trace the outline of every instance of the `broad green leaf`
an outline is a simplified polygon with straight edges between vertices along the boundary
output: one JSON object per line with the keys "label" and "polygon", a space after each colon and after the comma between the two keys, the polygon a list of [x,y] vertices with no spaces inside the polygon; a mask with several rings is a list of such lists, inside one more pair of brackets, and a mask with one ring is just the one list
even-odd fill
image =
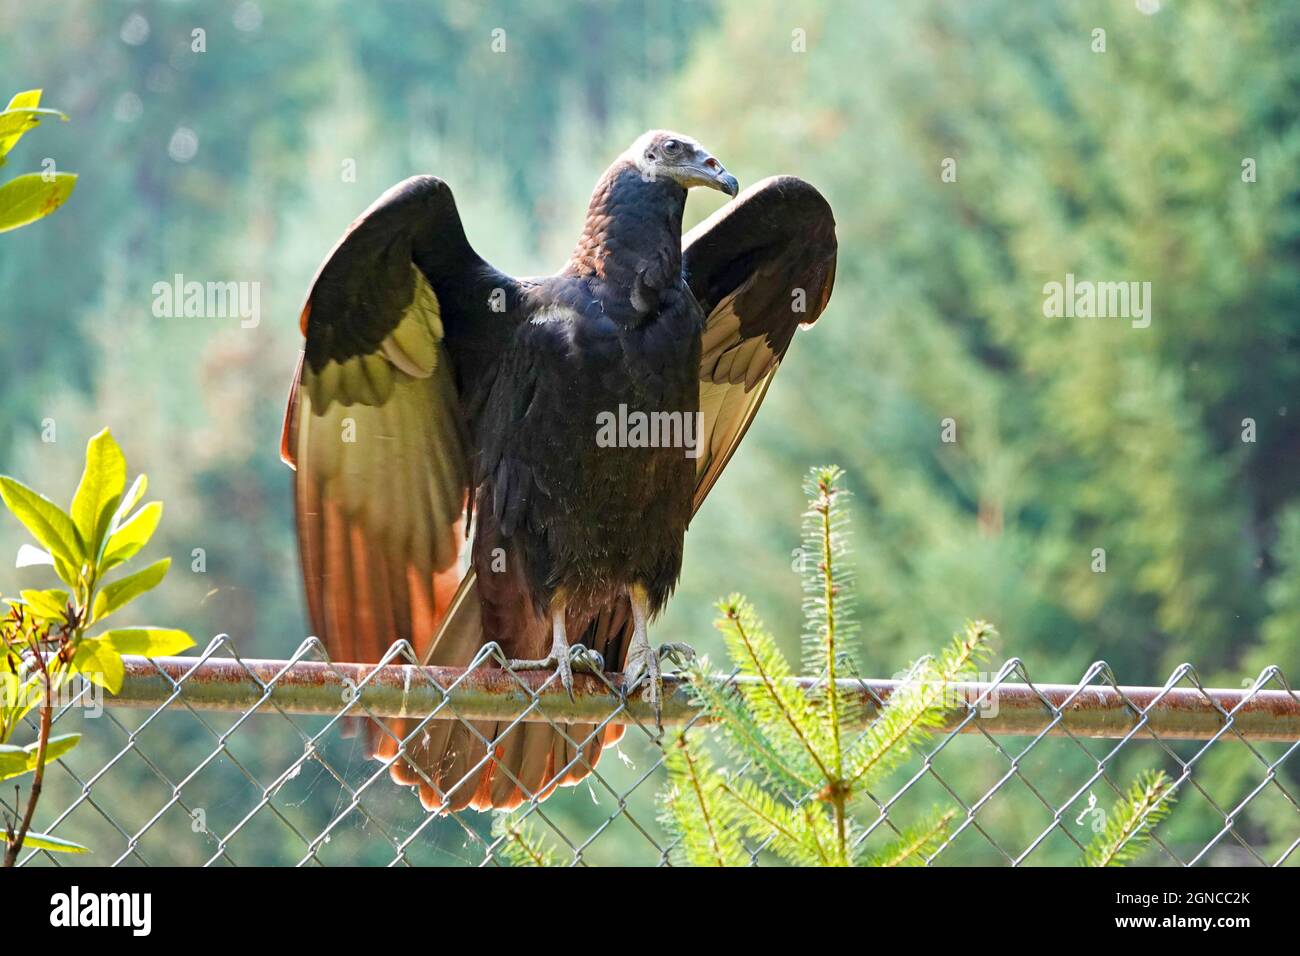
{"label": "broad green leaf", "polygon": [[121,499],[126,480],[126,462],[121,450],[107,427],[91,438],[87,446],[85,468],[72,502],[71,515],[87,547],[88,557],[97,561],[110,522]]}
{"label": "broad green leaf", "polygon": [[163,580],[170,565],[170,558],[164,558],[136,572],[104,586],[95,599],[93,607],[93,619],[97,621],[103,619],[135,598],[153,588]]}
{"label": "broad green leaf", "polygon": [[150,657],[160,657],[173,655],[194,646],[195,642],[186,632],[176,629],[145,627],[135,627],[110,630],[97,637],[120,654],[129,654]]}
{"label": "broad green leaf", "polygon": [[74,588],[77,586],[79,578],[78,565],[74,565],[55,556],[54,562],[56,573],[63,582]]}
{"label": "broad green leaf", "polygon": [[51,501],[12,478],[0,475],[0,496],[10,510],[32,534],[55,558],[74,568],[79,568],[84,558],[84,551],[79,534],[71,517]]}
{"label": "broad green leaf", "polygon": [[73,657],[72,669],[94,683],[104,687],[115,694],[120,690],[124,674],[124,667],[119,653],[99,638],[87,638],[79,643]]}
{"label": "broad green leaf", "polygon": [[[34,742],[22,747],[11,745],[0,745],[0,781],[30,772],[34,772],[38,764],[39,750],[38,743]],[[67,734],[49,738],[45,757],[47,765],[75,747],[80,739],[81,734]]]}
{"label": "broad green leaf", "polygon": [[7,780],[12,777],[27,773],[27,752],[20,747],[16,747],[12,744],[0,744],[0,780]]}
{"label": "broad green leaf", "polygon": [[28,832],[24,839],[24,848],[39,849],[52,852],[81,853],[91,852],[87,847],[65,839],[47,834]]}
{"label": "broad green leaf", "polygon": [[29,544],[22,544],[18,551],[15,567],[19,568],[48,565],[52,567],[56,564],[53,556],[47,551]]}
{"label": "broad green leaf", "polygon": [[0,187],[0,234],[31,223],[52,213],[67,200],[75,187],[77,174],[60,172],[47,180],[44,173],[30,173],[19,176]]}
{"label": "broad green leaf", "polygon": [[[39,118],[30,118],[22,114],[38,109],[42,92],[41,88],[17,93],[11,99],[4,112],[0,114],[0,162],[22,135],[39,123]],[[11,119],[6,119],[6,114],[13,114]]]}
{"label": "broad green leaf", "polygon": [[6,110],[25,108],[38,108],[43,89],[32,89],[14,94],[7,106]]}
{"label": "broad green leaf", "polygon": [[68,117],[59,110],[35,108],[11,108],[0,113],[0,165],[4,164],[5,158],[23,135],[36,127],[46,118],[57,118],[67,121]]}
{"label": "broad green leaf", "polygon": [[57,589],[47,590],[20,590],[20,596],[37,617],[50,621],[66,622],[67,618],[66,608],[70,598],[68,592]]}
{"label": "broad green leaf", "polygon": [[107,570],[133,557],[150,539],[159,524],[163,509],[162,502],[152,502],[142,508],[109,536],[101,562],[101,569]]}

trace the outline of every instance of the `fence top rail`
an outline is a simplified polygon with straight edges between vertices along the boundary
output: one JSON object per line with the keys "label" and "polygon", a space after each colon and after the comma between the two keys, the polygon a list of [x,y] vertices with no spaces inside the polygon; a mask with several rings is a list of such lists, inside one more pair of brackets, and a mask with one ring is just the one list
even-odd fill
{"label": "fence top rail", "polygon": [[[153,708],[170,705],[213,711],[278,710],[288,714],[373,716],[471,720],[517,719],[563,723],[599,723],[612,715],[649,725],[655,717],[639,693],[627,699],[620,693],[621,675],[575,675],[572,701],[549,672],[514,673],[486,660],[466,669],[404,664],[367,664],[228,658],[146,658],[127,656],[121,691],[104,702],[113,707]],[[1300,740],[1300,696],[1288,689],[1216,689],[1180,686],[1146,687],[1105,684],[1048,684],[995,682],[959,682],[946,689],[954,706],[943,731],[1000,735],[1047,735],[1121,739],[1136,732],[1172,739],[1242,739],[1285,742]],[[666,676],[661,721],[670,726],[706,719],[685,680]],[[839,686],[860,701],[863,718],[870,721],[904,680],[842,679]],[[812,678],[796,678],[809,692],[825,682]],[[720,675],[711,679],[744,687],[745,679]]]}

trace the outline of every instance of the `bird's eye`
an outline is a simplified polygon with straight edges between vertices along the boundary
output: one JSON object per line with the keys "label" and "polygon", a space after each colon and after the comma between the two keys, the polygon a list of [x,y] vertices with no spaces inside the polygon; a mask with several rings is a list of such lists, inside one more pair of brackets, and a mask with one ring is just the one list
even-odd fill
{"label": "bird's eye", "polygon": [[675,140],[670,139],[665,141],[663,145],[665,152],[672,153],[678,149],[679,143]]}

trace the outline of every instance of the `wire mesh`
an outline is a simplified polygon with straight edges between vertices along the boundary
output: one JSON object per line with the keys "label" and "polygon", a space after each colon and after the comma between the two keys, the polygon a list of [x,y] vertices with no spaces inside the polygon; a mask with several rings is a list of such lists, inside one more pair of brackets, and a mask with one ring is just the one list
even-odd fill
{"label": "wire mesh", "polygon": [[[512,673],[497,647],[489,645],[464,669],[419,668],[410,645],[394,644],[377,666],[330,663],[320,642],[310,638],[286,661],[245,661],[223,635],[193,659],[131,659],[121,697],[106,700],[98,688],[80,684],[55,711],[55,733],[82,732],[82,743],[48,769],[38,816],[39,829],[92,847],[79,857],[24,850],[22,865],[499,865],[507,862],[508,829],[492,827],[493,814],[474,811],[427,812],[410,788],[393,783],[386,762],[366,758],[357,738],[344,735],[349,721],[406,713],[412,726],[394,742],[399,757],[436,721],[455,720],[479,735],[484,757],[469,773],[497,760],[493,744],[524,722],[544,721],[573,738],[573,762],[586,762],[584,746],[613,723],[626,726],[625,734],[578,785],[526,802],[512,816],[542,835],[560,862],[575,865],[664,865],[673,862],[673,846],[658,821],[657,795],[664,782],[665,739],[639,695],[623,696],[618,675],[579,677],[580,692],[570,701],[552,673]],[[1237,691],[1206,688],[1190,665],[1179,666],[1160,688],[1123,688],[1105,662],[1095,663],[1074,686],[1035,685],[1024,662],[1012,659],[982,684],[963,685],[945,727],[871,795],[861,815],[863,850],[887,841],[936,807],[954,812],[946,838],[926,862],[935,865],[1050,865],[1076,862],[1135,772],[1163,768],[1177,799],[1172,815],[1157,828],[1143,862],[1159,865],[1297,865],[1300,837],[1300,774],[1294,754],[1300,743],[1300,698],[1274,666]],[[704,718],[681,687],[665,701],[664,722],[690,728]],[[889,681],[860,681],[860,696],[880,707],[890,691]],[[754,864],[771,860],[761,840],[750,851]],[[0,794],[0,808],[14,815],[13,794]],[[482,735],[485,717],[495,720],[495,738]],[[791,795],[792,803],[819,798],[811,793]]]}

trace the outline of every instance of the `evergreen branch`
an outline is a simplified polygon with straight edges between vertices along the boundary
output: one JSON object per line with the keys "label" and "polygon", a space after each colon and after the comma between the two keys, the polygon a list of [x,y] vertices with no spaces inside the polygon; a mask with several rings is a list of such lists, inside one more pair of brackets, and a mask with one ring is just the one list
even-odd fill
{"label": "evergreen branch", "polygon": [[683,757],[686,774],[697,803],[709,837],[710,848],[718,866],[726,866],[713,818],[709,811],[709,802],[706,798],[699,770],[684,735],[678,737],[676,745],[680,750]]}
{"label": "evergreen branch", "polygon": [[984,621],[966,624],[964,637],[958,637],[938,661],[929,661],[919,667],[917,675],[893,692],[877,719],[862,737],[851,755],[848,785],[852,789],[869,774],[885,772],[905,760],[915,744],[928,737],[931,730],[942,723],[949,710],[947,696],[950,685],[968,674],[970,665],[986,652],[988,641],[997,632]]}
{"label": "evergreen branch", "polygon": [[874,867],[897,867],[911,865],[924,865],[926,861],[918,858],[932,854],[937,849],[942,837],[946,836],[951,822],[957,811],[949,809],[926,823],[904,830],[896,840],[879,853],[867,860],[864,865]]}
{"label": "evergreen branch", "polygon": [[705,752],[693,753],[684,734],[680,734],[668,751],[665,763],[669,774],[669,785],[661,795],[661,821],[670,834],[678,839],[677,854],[683,863],[695,866],[743,866],[748,854],[737,837],[736,814],[728,803],[719,797],[727,783],[713,767]]}
{"label": "evergreen branch", "polygon": [[809,482],[812,500],[811,508],[820,531],[821,557],[820,573],[822,581],[824,609],[824,654],[829,692],[827,696],[828,708],[827,718],[828,732],[832,742],[832,757],[835,779],[841,778],[843,770],[843,759],[836,664],[836,608],[835,551],[831,520],[836,496],[835,482],[844,473],[834,466],[814,471],[813,477]]}
{"label": "evergreen branch", "polygon": [[761,632],[751,607],[742,599],[734,597],[723,604],[723,631],[733,639],[727,642],[733,658],[744,673],[757,677],[762,685],[746,693],[747,700],[761,723],[772,711],[778,720],[772,722],[786,725],[827,783],[835,779],[808,734],[808,728],[816,726],[809,704],[801,689],[790,680],[789,666],[767,636]]}
{"label": "evergreen branch", "polygon": [[802,767],[782,753],[747,706],[743,696],[734,687],[720,686],[711,679],[708,658],[701,658],[689,671],[691,689],[699,703],[716,717],[729,750],[742,760],[750,760],[775,785],[792,793],[802,794],[818,785],[811,776],[801,773]]}
{"label": "evergreen branch", "polygon": [[844,865],[826,850],[826,842],[834,842],[826,815],[818,810],[820,805],[810,801],[803,804],[798,810],[775,798],[752,781],[742,779],[724,784],[724,791],[745,813],[740,816],[742,824],[752,838],[771,841],[771,848],[788,861],[800,865],[825,866]]}
{"label": "evergreen branch", "polygon": [[512,866],[527,867],[553,867],[559,865],[557,856],[529,820],[508,813],[497,815],[493,821],[492,830],[495,837],[504,838],[500,848],[501,853]]}
{"label": "evergreen branch", "polygon": [[1139,856],[1149,843],[1151,831],[1168,815],[1176,799],[1163,771],[1147,771],[1140,775],[1130,786],[1126,793],[1112,810],[1106,826],[1085,850],[1082,864],[1091,867],[1103,867],[1131,862]]}

